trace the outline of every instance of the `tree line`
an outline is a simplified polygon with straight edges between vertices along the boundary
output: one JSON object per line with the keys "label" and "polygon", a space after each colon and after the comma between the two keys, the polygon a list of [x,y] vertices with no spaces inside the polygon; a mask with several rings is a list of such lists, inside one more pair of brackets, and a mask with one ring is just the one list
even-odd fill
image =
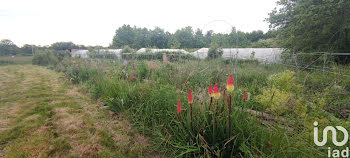
{"label": "tree line", "polygon": [[4,40],[0,40],[0,56],[4,56],[21,55],[28,56],[32,55],[37,51],[45,50],[49,50],[64,51],[74,49],[85,49],[104,48],[101,46],[91,46],[77,45],[72,42],[56,42],[48,46],[43,46],[35,45],[25,44],[21,47],[17,46],[15,43],[8,39],[2,39]]}
{"label": "tree line", "polygon": [[161,28],[157,27],[153,29],[141,28],[134,26],[127,25],[123,25],[116,30],[111,46],[111,47],[116,48],[121,48],[127,45],[135,49],[143,48],[147,47],[154,48],[197,48],[210,47],[214,45],[221,47],[240,47],[244,48],[249,47],[279,47],[275,39],[276,35],[275,31],[269,31],[265,33],[261,30],[249,32],[236,31],[236,28],[232,28],[230,33],[216,33],[211,30],[204,33],[199,29],[193,30],[192,26],[189,26],[179,29],[174,33],[168,32]]}

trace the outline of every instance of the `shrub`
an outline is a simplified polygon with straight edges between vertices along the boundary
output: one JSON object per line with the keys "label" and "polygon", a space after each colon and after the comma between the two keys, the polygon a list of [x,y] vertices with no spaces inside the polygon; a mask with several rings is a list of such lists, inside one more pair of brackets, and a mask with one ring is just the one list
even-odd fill
{"label": "shrub", "polygon": [[277,115],[281,115],[285,113],[289,110],[299,116],[304,116],[307,110],[306,105],[301,97],[302,96],[296,96],[296,94],[300,94],[302,91],[302,86],[296,83],[294,72],[287,70],[286,71],[279,73],[271,75],[268,79],[268,86],[262,88],[262,93],[256,97],[257,102],[259,103],[266,109]]}
{"label": "shrub", "polygon": [[217,46],[215,45],[211,47],[210,48],[208,52],[208,57],[209,59],[213,59],[222,57],[223,53],[223,50]]}
{"label": "shrub", "polygon": [[98,76],[98,72],[97,69],[91,67],[79,66],[75,65],[69,66],[65,74],[70,80],[71,82],[75,84],[87,81],[94,78]]}
{"label": "shrub", "polygon": [[287,92],[283,91],[280,90],[275,87],[270,88],[268,87],[264,87],[262,90],[262,94],[258,96],[256,98],[259,103],[265,107],[263,108],[270,110],[274,113],[278,115],[280,115],[284,113],[288,109],[287,104],[288,103],[291,96],[291,94]]}
{"label": "shrub", "polygon": [[36,65],[40,65],[44,66],[53,65],[55,66],[56,65],[64,59],[64,57],[68,57],[70,56],[69,52],[65,51],[61,51],[47,50],[39,50],[39,51],[35,53],[32,60],[32,64]]}
{"label": "shrub", "polygon": [[127,45],[125,46],[124,46],[121,52],[122,56],[122,59],[128,59],[126,60],[134,59],[134,55],[136,54],[135,50],[131,48]]}
{"label": "shrub", "polygon": [[138,65],[138,77],[141,81],[145,79],[146,79],[147,76],[149,71],[147,66],[146,62],[142,61],[144,62],[140,62]]}

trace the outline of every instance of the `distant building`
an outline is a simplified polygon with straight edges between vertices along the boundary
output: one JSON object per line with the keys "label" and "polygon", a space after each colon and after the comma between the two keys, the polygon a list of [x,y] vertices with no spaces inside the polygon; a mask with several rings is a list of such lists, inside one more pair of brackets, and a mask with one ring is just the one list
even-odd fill
{"label": "distant building", "polygon": [[88,58],[88,55],[89,51],[88,50],[78,49],[72,49],[71,52],[71,56],[74,57],[84,58]]}
{"label": "distant building", "polygon": [[208,55],[209,48],[202,48],[196,51],[191,53],[193,55],[198,58],[203,59],[207,57]]}
{"label": "distant building", "polygon": [[98,52],[101,53],[109,54],[113,54],[119,59],[121,59],[121,53],[122,49],[99,49]]}
{"label": "distant building", "polygon": [[190,53],[182,49],[158,49],[146,48],[142,48],[137,51],[136,52],[137,54],[142,53],[149,53],[164,52],[180,52],[186,54]]}
{"label": "distant building", "polygon": [[[284,49],[280,48],[222,48],[223,52],[223,53],[222,57],[227,59],[231,58],[235,58],[236,54],[238,59],[249,59],[253,58],[256,59],[261,62],[273,63],[277,63],[281,62],[280,56]],[[198,58],[203,59],[207,57],[208,55],[209,48],[203,48],[191,53],[191,54]]]}

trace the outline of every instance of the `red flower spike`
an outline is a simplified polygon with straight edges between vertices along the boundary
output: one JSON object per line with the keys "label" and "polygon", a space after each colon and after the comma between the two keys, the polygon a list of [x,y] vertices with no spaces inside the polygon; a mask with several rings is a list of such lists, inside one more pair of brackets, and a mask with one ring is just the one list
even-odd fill
{"label": "red flower spike", "polygon": [[243,100],[246,101],[247,99],[247,92],[245,91],[243,91]]}
{"label": "red flower spike", "polygon": [[181,106],[181,102],[180,99],[178,99],[177,104],[177,113],[180,114],[181,114],[182,110]]}
{"label": "red flower spike", "polygon": [[80,67],[81,62],[79,60],[78,65]]}
{"label": "red flower spike", "polygon": [[213,89],[211,83],[209,86],[208,93],[210,97],[213,97]]}
{"label": "red flower spike", "polygon": [[191,88],[189,88],[188,93],[188,103],[191,104],[193,103],[193,100]]}
{"label": "red flower spike", "polygon": [[226,87],[228,92],[231,93],[232,93],[232,92],[234,89],[234,81],[233,76],[234,75],[230,74],[227,82],[227,86]]}
{"label": "red flower spike", "polygon": [[220,92],[216,83],[214,86],[214,93],[213,94],[215,99],[218,100],[220,97]]}

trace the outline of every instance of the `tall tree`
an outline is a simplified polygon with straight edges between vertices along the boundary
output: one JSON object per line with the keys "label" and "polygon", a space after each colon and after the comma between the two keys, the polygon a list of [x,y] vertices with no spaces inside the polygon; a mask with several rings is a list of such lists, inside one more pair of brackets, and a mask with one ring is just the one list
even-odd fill
{"label": "tall tree", "polygon": [[194,42],[193,30],[191,26],[188,26],[186,27],[176,31],[174,35],[176,40],[180,42],[181,43],[180,47],[183,48],[194,48],[194,44],[193,40]]}
{"label": "tall tree", "polygon": [[197,48],[201,48],[206,46],[207,44],[206,45],[206,40],[202,32],[202,30],[198,29],[197,29],[194,36],[194,41],[195,39],[194,43],[194,47]]}
{"label": "tall tree", "polygon": [[135,29],[137,28],[133,28],[129,25],[125,25],[125,23],[123,26],[117,29],[114,37],[113,38],[112,46],[114,47],[121,48],[126,45],[133,46],[134,46],[135,38]]}
{"label": "tall tree", "polygon": [[211,41],[213,33],[213,30],[208,30],[210,31],[207,31],[205,36],[207,45],[207,47],[209,47],[212,41]]}
{"label": "tall tree", "polygon": [[169,33],[165,33],[164,30],[158,27],[156,27],[153,31],[152,29],[151,36],[151,44],[153,47],[162,48],[167,48],[168,46],[169,35],[170,35]]}
{"label": "tall tree", "polygon": [[17,45],[14,44],[11,40],[7,39],[4,39],[0,41],[0,56],[16,55],[16,54],[20,53],[20,51]]}
{"label": "tall tree", "polygon": [[135,41],[133,45],[130,45],[137,49],[143,48],[146,47],[150,47],[152,46],[151,41],[151,37],[152,35],[150,31],[146,28],[137,28],[136,31],[135,37]]}

